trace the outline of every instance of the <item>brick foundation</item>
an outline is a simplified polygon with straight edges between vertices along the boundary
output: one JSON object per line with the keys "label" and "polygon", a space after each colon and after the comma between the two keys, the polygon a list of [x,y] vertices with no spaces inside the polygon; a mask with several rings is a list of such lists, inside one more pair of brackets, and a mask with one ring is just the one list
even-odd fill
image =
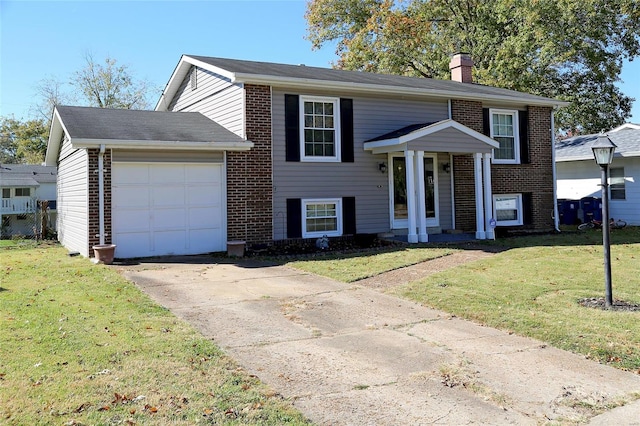
{"label": "brick foundation", "polygon": [[[552,216],[554,207],[553,194],[553,171],[551,133],[551,108],[530,106],[528,112],[529,163],[516,165],[492,164],[492,190],[494,194],[531,193],[532,224],[516,228],[537,231],[550,231],[554,227]],[[476,230],[475,215],[475,202],[473,160],[472,155],[455,155],[454,160],[454,177],[456,208],[456,228],[466,231]],[[466,126],[481,133],[483,133],[482,102],[452,100],[452,118]]]}
{"label": "brick foundation", "polygon": [[[88,204],[89,208],[88,213],[88,231],[89,233],[88,250],[90,257],[94,256],[92,247],[100,243],[99,200],[99,175],[98,171],[99,163],[98,159],[99,153],[99,149],[88,149],[88,191],[89,195]],[[106,150],[103,157],[104,197],[104,219],[105,243],[109,245],[112,241],[111,208],[111,150]]]}
{"label": "brick foundation", "polygon": [[272,240],[273,219],[272,150],[271,105],[271,90],[269,86],[245,85],[245,101],[246,109],[245,114],[247,139],[254,143],[254,147],[246,152],[227,152],[227,236],[229,240],[245,240],[249,245],[268,242]]}

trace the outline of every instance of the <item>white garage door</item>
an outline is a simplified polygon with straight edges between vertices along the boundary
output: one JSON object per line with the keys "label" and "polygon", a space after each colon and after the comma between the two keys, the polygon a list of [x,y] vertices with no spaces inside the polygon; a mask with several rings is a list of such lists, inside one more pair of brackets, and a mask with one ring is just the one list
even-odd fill
{"label": "white garage door", "polygon": [[224,249],[222,164],[156,163],[114,163],[112,167],[112,220],[113,242],[117,245],[115,257],[122,258],[208,253]]}

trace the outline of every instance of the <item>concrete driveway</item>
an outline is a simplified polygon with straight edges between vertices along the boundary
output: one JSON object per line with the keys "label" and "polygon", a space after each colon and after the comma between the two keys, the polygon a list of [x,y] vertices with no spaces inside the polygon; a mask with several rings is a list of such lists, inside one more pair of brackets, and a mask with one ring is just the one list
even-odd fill
{"label": "concrete driveway", "polygon": [[576,423],[640,425],[640,376],[601,365],[574,354],[552,348],[540,342],[474,324],[423,306],[356,285],[341,283],[282,266],[272,266],[246,261],[235,264],[213,263],[211,259],[189,257],[120,268],[124,274],[159,303],[195,326],[205,336],[212,339],[246,369],[286,397],[311,420],[318,424],[345,425],[504,424]]}

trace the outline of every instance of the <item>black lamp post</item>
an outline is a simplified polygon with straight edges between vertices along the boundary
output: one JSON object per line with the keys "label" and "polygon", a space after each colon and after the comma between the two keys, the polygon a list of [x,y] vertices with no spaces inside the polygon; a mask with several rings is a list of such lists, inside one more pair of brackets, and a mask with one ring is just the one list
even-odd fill
{"label": "black lamp post", "polygon": [[607,135],[601,135],[591,147],[593,152],[596,163],[600,166],[601,170],[602,204],[602,224],[603,244],[604,258],[605,280],[605,307],[610,308],[613,302],[611,279],[610,244],[609,210],[608,179],[608,168],[612,161],[616,146]]}

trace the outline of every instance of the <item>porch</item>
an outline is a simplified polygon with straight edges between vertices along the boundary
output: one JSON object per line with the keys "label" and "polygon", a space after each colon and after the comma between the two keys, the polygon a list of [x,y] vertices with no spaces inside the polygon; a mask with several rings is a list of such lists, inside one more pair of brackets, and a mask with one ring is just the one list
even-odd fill
{"label": "porch", "polygon": [[[473,159],[473,174],[475,193],[475,239],[493,239],[493,197],[491,189],[491,161],[493,149],[499,146],[498,142],[467,127],[453,120],[445,120],[434,123],[413,124],[364,142],[364,149],[374,154],[386,154],[389,166],[389,187],[390,229],[396,234],[406,233],[406,239],[409,243],[426,242],[435,239],[448,239],[444,236],[436,237],[446,224],[448,229],[456,229],[455,170],[452,166],[454,157],[458,155],[471,155]],[[443,201],[449,196],[450,213],[443,212]],[[450,181],[440,183],[443,168]],[[450,159],[446,164],[442,162],[443,156]],[[447,217],[452,218],[447,223]]]}

